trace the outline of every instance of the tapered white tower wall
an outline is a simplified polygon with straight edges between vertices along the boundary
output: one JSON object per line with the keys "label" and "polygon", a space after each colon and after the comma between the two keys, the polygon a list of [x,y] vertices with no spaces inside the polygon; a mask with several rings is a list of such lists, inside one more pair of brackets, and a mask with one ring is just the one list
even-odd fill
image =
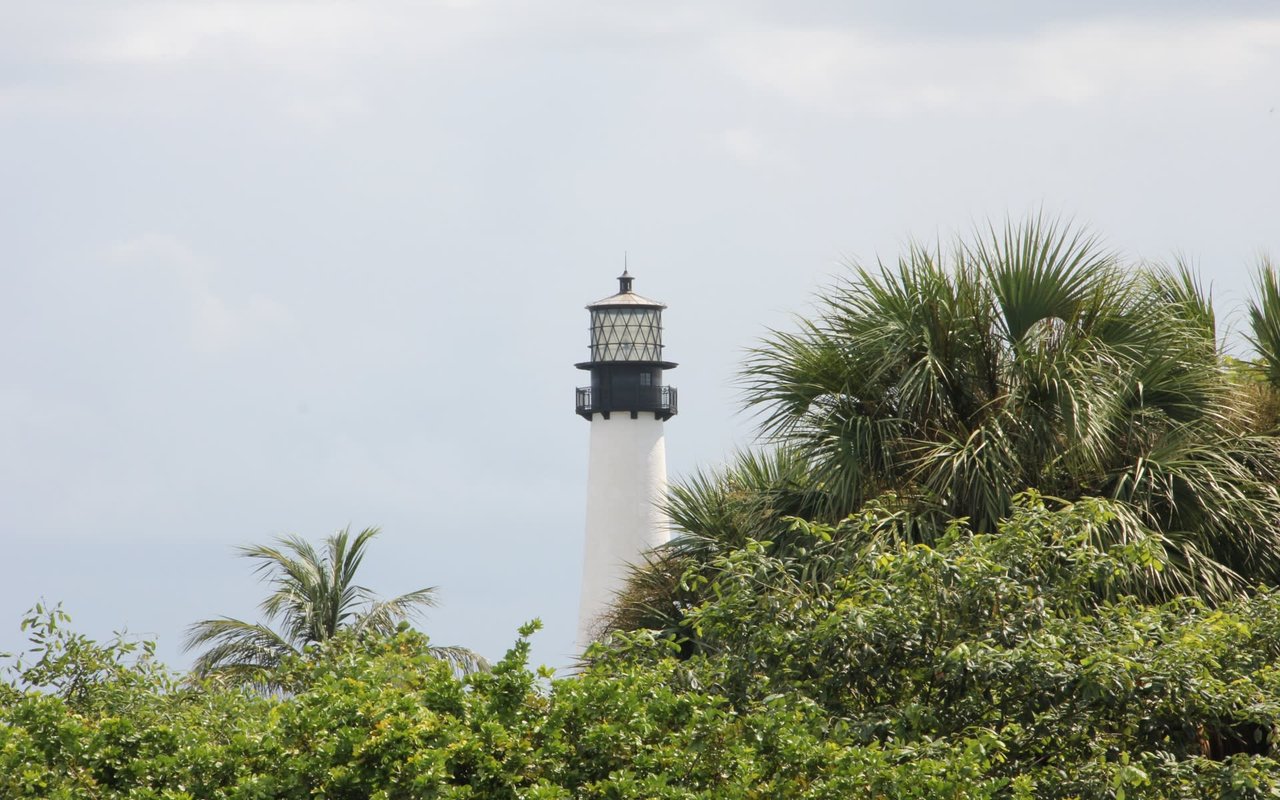
{"label": "tapered white tower wall", "polygon": [[594,640],[600,616],[611,604],[615,595],[624,585],[629,565],[640,562],[645,552],[669,539],[669,523],[660,506],[667,486],[666,460],[663,421],[652,414],[641,414],[633,420],[629,414],[614,414],[608,419],[596,414],[591,421],[590,434],[585,546],[577,642],[582,650]]}

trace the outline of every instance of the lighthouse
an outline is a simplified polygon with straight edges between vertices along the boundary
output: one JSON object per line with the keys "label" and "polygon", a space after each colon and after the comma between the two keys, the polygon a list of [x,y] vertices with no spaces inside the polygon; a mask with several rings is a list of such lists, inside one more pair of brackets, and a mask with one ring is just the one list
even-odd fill
{"label": "lighthouse", "polygon": [[663,383],[663,372],[678,365],[663,359],[662,312],[666,305],[634,293],[632,276],[624,269],[617,293],[586,306],[590,314],[590,359],[574,366],[590,372],[590,385],[576,390],[576,412],[590,422],[586,527],[577,642],[581,652],[597,637],[602,616],[624,584],[630,566],[642,561],[645,551],[669,541],[669,524],[661,505],[667,487],[664,422],[677,413],[677,391]]}

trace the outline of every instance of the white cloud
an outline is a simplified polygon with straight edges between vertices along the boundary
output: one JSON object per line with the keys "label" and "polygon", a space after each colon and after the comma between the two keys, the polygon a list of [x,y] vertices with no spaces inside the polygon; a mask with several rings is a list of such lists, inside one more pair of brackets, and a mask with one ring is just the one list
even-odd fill
{"label": "white cloud", "polygon": [[479,50],[488,39],[509,34],[516,22],[487,3],[407,0],[356,2],[349,0],[163,0],[123,0],[115,2],[33,4],[14,25],[0,24],[0,52],[24,68],[0,74],[0,114],[13,117],[25,112],[129,114],[176,106],[200,108],[200,93],[228,86],[240,103],[261,95],[272,110],[304,124],[327,123],[365,111],[364,93],[385,86],[388,72],[397,76],[415,72],[429,82],[445,72],[422,67]]}
{"label": "white cloud", "polygon": [[297,72],[324,74],[353,60],[393,56],[414,57],[465,47],[472,39],[501,27],[509,20],[486,5],[472,2],[444,1],[355,2],[351,0],[299,0],[192,2],[168,1],[127,4],[101,17],[91,36],[78,45],[75,52],[81,59],[98,63],[169,64],[184,60],[231,60],[278,67]]}
{"label": "white cloud", "polygon": [[734,128],[723,132],[721,139],[724,149],[733,159],[747,163],[758,162],[765,153],[765,144],[761,137],[755,131],[745,128]]}
{"label": "white cloud", "polygon": [[241,2],[148,4],[129,7],[107,18],[97,38],[86,46],[83,53],[89,60],[112,62],[170,62],[195,56],[203,52],[215,52],[238,48],[271,54],[282,60],[297,60],[298,55],[340,51],[351,43],[361,41],[370,20],[358,4],[346,3]]}
{"label": "white cloud", "polygon": [[259,294],[252,294],[240,301],[232,303],[213,291],[206,285],[193,285],[191,298],[192,308],[191,325],[192,341],[201,352],[219,353],[244,345],[266,332],[287,327],[292,323],[292,316],[287,307],[269,297]]}
{"label": "white cloud", "polygon": [[203,278],[208,269],[208,264],[194,253],[192,249],[175,237],[155,233],[141,235],[125,241],[116,243],[107,248],[107,254],[110,261],[119,264],[146,265],[157,265],[180,273],[189,279]]}
{"label": "white cloud", "polygon": [[1129,92],[1154,92],[1167,89],[1218,88],[1257,78],[1274,83],[1280,76],[1280,18],[1273,19],[1152,22],[1106,20],[1049,29],[1029,37],[902,39],[853,30],[806,30],[784,29],[735,33],[719,37],[714,48],[726,71],[749,84],[823,111],[835,113],[905,114],[934,111],[979,111],[995,107],[1036,103],[1081,104]]}
{"label": "white cloud", "polygon": [[214,289],[215,263],[197,254],[178,238],[157,234],[146,234],[108,248],[109,259],[114,263],[155,269],[177,277],[180,292],[187,307],[188,336],[196,351],[208,354],[225,352],[248,344],[262,337],[293,328],[293,315],[288,307],[268,296],[255,292],[242,297],[227,297]]}

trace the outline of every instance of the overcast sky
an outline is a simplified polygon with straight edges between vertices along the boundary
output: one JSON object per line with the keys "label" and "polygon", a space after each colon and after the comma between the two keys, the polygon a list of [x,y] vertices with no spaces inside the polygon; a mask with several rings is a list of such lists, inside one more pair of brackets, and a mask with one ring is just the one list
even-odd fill
{"label": "overcast sky", "polygon": [[224,614],[254,619],[262,591],[233,547],[292,532],[316,539],[347,525],[385,528],[364,567],[366,583],[385,594],[438,585],[443,603],[423,624],[437,641],[500,655],[525,619],[543,618],[534,658],[562,666],[571,654],[580,568],[588,426],[572,409],[588,338],[585,304],[612,292],[626,251],[638,292],[668,302],[666,342],[682,411],[666,427],[672,477],[719,463],[753,436],[732,382],[743,351],[770,326],[785,326],[851,260],[893,259],[906,239],[948,237],[979,222],[1041,209],[1086,223],[1131,259],[1188,256],[1213,283],[1221,314],[1234,321],[1261,253],[1280,254],[1280,18],[1274,3],[1062,2],[1056,12],[1028,2],[431,2],[80,2],[0,0],[0,652],[20,647],[19,617],[37,600],[63,601],[79,629],[99,637],[121,628],[158,640],[162,657],[182,668],[181,632],[193,620]]}

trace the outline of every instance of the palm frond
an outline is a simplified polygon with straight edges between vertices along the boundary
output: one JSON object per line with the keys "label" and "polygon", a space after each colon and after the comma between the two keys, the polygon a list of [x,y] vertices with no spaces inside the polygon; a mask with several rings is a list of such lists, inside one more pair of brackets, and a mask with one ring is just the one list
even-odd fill
{"label": "palm frond", "polygon": [[461,676],[490,671],[492,666],[489,661],[477,653],[467,648],[458,646],[433,646],[428,647],[428,652],[434,657],[449,664],[456,674]]}
{"label": "palm frond", "polygon": [[267,626],[224,617],[196,622],[188,630],[183,649],[189,650],[208,645],[207,649],[193,661],[192,672],[198,676],[241,674],[272,668],[286,656],[299,653],[299,649]]}
{"label": "palm frond", "polygon": [[1060,320],[1068,326],[1075,326],[1087,321],[1089,312],[1094,309],[1098,286],[1115,280],[1116,265],[1113,255],[1102,250],[1096,237],[1081,229],[1061,225],[1041,215],[1022,223],[1007,222],[1001,232],[990,226],[988,237],[978,237],[972,246],[962,247],[981,268],[999,312],[997,319],[1002,335],[1015,347],[1046,320]]}
{"label": "palm frond", "polygon": [[391,634],[400,622],[419,616],[425,608],[435,607],[437,603],[435,597],[436,587],[427,587],[392,598],[373,601],[354,616],[349,626],[361,632],[366,631],[382,635]]}
{"label": "palm frond", "polygon": [[1245,335],[1259,357],[1259,369],[1273,387],[1280,388],[1280,274],[1268,259],[1264,258],[1259,266],[1255,279],[1255,298],[1250,300],[1248,308],[1249,333]]}

